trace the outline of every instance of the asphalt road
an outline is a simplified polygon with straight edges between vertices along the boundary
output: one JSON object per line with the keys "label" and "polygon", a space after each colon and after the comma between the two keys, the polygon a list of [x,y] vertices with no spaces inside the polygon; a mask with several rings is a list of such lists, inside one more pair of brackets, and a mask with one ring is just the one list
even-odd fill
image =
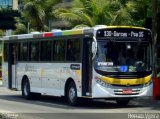
{"label": "asphalt road", "polygon": [[77,107],[73,107],[68,105],[66,101],[64,99],[50,96],[42,96],[41,98],[34,100],[26,100],[21,97],[21,91],[13,91],[9,90],[2,86],[0,86],[0,112],[1,114],[0,119],[5,117],[9,117],[17,119],[27,119],[77,119],[128,119],[135,119],[141,117],[141,119],[150,119],[147,117],[151,116],[155,118],[149,118],[152,119],[160,119],[160,101],[155,101],[150,98],[137,99],[130,102],[131,103],[127,106],[121,106],[117,105],[114,101],[98,100],[83,100],[79,106]]}

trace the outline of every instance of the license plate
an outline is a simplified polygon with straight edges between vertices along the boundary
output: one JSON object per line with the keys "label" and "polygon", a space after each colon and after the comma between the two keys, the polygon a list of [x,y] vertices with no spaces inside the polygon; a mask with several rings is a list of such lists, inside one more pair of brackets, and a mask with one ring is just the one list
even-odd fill
{"label": "license plate", "polygon": [[123,89],[123,92],[121,93],[126,94],[132,94],[132,89]]}

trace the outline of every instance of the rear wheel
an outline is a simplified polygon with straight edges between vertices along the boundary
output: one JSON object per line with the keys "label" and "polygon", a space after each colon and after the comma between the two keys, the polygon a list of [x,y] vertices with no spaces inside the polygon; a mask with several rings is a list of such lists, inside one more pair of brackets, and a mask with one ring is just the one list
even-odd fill
{"label": "rear wheel", "polygon": [[30,99],[31,98],[30,85],[28,79],[25,79],[22,84],[22,97],[27,98],[25,99]]}
{"label": "rear wheel", "polygon": [[123,106],[125,106],[129,104],[130,100],[129,99],[127,100],[116,100],[117,104]]}
{"label": "rear wheel", "polygon": [[76,86],[74,82],[70,82],[72,83],[69,83],[67,91],[67,98],[70,105],[75,106],[79,103],[78,102],[77,91]]}

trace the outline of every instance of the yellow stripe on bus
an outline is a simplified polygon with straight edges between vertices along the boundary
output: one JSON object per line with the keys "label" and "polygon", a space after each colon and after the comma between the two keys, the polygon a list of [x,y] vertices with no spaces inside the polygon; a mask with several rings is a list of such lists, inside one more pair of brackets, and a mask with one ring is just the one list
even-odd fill
{"label": "yellow stripe on bus", "polygon": [[105,28],[131,28],[144,30],[146,28],[141,27],[131,26],[108,26]]}
{"label": "yellow stripe on bus", "polygon": [[101,81],[102,80],[107,83],[109,84],[124,85],[133,85],[144,84],[148,83],[151,79],[151,75],[147,76],[143,78],[131,79],[121,79],[111,78],[103,76],[101,77]]}

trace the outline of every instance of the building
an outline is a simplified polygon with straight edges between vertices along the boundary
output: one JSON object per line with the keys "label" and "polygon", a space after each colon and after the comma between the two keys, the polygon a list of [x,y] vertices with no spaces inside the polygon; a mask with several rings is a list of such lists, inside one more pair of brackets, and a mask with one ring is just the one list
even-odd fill
{"label": "building", "polygon": [[0,8],[12,8],[14,10],[18,10],[18,0],[0,0]]}
{"label": "building", "polygon": [[12,0],[1,0],[0,3],[0,7],[3,8],[12,8]]}
{"label": "building", "polygon": [[18,10],[19,6],[18,8],[18,0],[13,0],[12,10],[13,9],[14,10]]}

